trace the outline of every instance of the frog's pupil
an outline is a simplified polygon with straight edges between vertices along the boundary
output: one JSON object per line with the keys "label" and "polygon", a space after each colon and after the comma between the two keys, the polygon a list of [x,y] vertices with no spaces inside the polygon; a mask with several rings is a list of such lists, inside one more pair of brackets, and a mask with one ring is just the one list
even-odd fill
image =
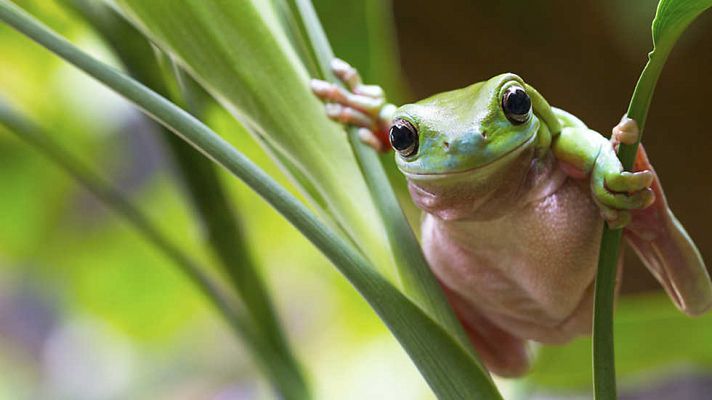
{"label": "frog's pupil", "polygon": [[390,140],[392,147],[399,151],[402,151],[407,149],[414,144],[415,138],[415,133],[411,131],[408,127],[401,125],[393,125],[390,131]]}
{"label": "frog's pupil", "polygon": [[523,115],[528,113],[530,109],[531,105],[531,101],[529,97],[524,90],[518,88],[511,92],[507,98],[507,108],[510,113],[516,115]]}

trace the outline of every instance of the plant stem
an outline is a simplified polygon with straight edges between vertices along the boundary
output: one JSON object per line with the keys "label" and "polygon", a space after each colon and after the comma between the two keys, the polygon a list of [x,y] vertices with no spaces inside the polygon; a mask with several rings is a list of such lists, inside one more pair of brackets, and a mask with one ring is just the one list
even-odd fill
{"label": "plant stem", "polygon": [[593,368],[594,394],[596,399],[616,399],[616,388],[613,325],[613,314],[615,293],[615,280],[617,273],[617,267],[620,243],[622,233],[621,229],[611,230],[605,225],[600,246],[598,266],[595,284],[593,339]]}
{"label": "plant stem", "polygon": [[[596,400],[617,400],[613,325],[615,285],[622,233],[622,229],[612,230],[604,225],[599,256],[598,268],[595,287],[593,333],[593,378],[594,396]],[[711,5],[691,7],[692,14],[678,14],[685,17],[683,24],[679,24],[665,35],[656,23],[664,25],[669,22],[661,12],[661,6],[682,6],[682,2],[661,0],[658,5],[653,27],[653,50],[649,53],[647,62],[636,84],[627,112],[626,116],[636,121],[640,134],[636,143],[631,145],[620,144],[618,154],[623,167],[627,172],[632,170],[645,126],[649,109],[656,85],[668,56],[679,36],[698,14]]]}

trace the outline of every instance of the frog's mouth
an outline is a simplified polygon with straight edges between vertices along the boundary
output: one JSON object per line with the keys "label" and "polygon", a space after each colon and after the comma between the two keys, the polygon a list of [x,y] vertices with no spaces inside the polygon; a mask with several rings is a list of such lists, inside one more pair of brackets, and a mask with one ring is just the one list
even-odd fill
{"label": "frog's mouth", "polygon": [[521,199],[534,157],[536,133],[525,141],[495,160],[471,168],[445,173],[404,173],[407,178],[409,191],[414,202],[422,210],[446,220],[471,219],[492,219],[502,215]]}
{"label": "frog's mouth", "polygon": [[535,132],[525,141],[507,152],[503,155],[489,162],[461,170],[442,172],[412,172],[401,170],[408,180],[415,181],[429,181],[447,179],[451,178],[456,180],[459,177],[478,175],[485,174],[492,171],[496,171],[500,167],[509,163],[515,160],[527,149],[534,143],[538,136]]}

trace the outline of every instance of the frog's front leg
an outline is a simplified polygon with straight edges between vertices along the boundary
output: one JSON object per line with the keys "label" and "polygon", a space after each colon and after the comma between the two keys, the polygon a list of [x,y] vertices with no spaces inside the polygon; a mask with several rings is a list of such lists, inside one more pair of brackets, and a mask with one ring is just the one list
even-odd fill
{"label": "frog's front leg", "polygon": [[[614,145],[596,132],[584,127],[566,127],[555,137],[552,146],[554,154],[568,173],[576,177],[589,177],[593,198],[601,210],[601,214],[611,228],[621,228],[627,225],[631,220],[631,210],[642,209],[651,205],[655,201],[655,197],[651,187],[654,177],[653,173],[648,170],[633,172],[624,171],[615,151]],[[613,140],[629,143],[637,141],[637,131],[631,123],[624,125],[619,125]]]}
{"label": "frog's front leg", "polygon": [[311,81],[311,88],[315,95],[326,102],[325,108],[328,117],[343,124],[359,127],[359,135],[362,141],[378,151],[387,152],[390,148],[389,131],[396,106],[386,102],[384,91],[380,86],[372,85],[364,85],[357,70],[347,63],[339,59],[334,59],[331,64],[332,71],[341,82],[345,85],[346,89],[334,84],[324,81],[315,79]]}

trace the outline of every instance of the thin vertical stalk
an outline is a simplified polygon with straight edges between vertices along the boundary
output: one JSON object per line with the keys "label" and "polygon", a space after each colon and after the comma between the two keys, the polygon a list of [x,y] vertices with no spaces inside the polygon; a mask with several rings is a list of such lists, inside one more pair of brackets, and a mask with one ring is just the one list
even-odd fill
{"label": "thin vertical stalk", "polygon": [[[647,62],[636,84],[627,112],[627,117],[635,120],[640,130],[638,141],[632,145],[620,144],[618,155],[622,165],[627,172],[632,170],[645,126],[649,109],[655,88],[665,63],[677,40],[693,20],[712,5],[711,0],[659,0],[652,26],[653,50],[649,53]],[[615,400],[617,396],[616,384],[613,322],[615,281],[622,230],[612,230],[604,226],[601,242],[595,288],[593,332],[593,382],[594,396],[596,400]]]}
{"label": "thin vertical stalk", "polygon": [[[599,254],[598,268],[596,276],[594,298],[593,342],[592,341],[594,395],[597,400],[613,400],[617,398],[613,322],[616,277],[623,229],[612,229],[604,225]],[[654,89],[668,54],[651,54],[650,58],[643,71],[637,83],[626,115],[637,122],[642,135]],[[627,172],[632,170],[640,141],[640,137],[638,143],[631,145],[620,144],[618,155],[624,168]]]}

